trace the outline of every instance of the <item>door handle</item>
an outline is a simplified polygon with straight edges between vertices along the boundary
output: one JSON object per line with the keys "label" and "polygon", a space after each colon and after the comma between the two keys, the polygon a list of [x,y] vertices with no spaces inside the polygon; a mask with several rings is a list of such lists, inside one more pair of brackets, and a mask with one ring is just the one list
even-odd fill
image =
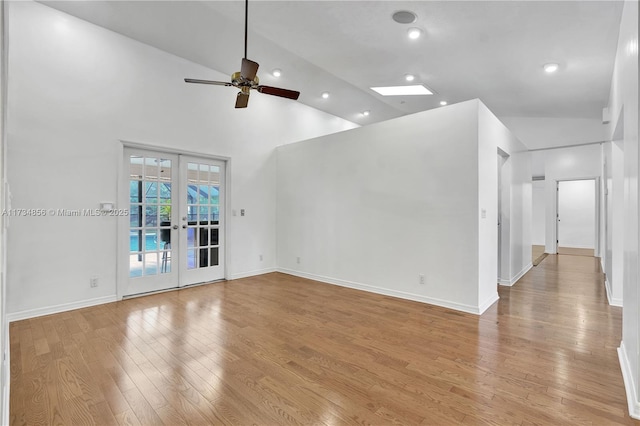
{"label": "door handle", "polygon": [[183,229],[187,229],[187,225],[185,224],[183,225],[182,226]]}
{"label": "door handle", "polygon": [[179,229],[178,228],[178,225],[173,225],[172,229],[173,228],[175,230]]}

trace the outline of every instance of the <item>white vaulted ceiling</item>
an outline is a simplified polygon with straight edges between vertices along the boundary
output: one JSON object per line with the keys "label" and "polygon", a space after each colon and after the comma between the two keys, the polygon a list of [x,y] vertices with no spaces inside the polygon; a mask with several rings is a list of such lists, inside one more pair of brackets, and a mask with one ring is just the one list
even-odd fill
{"label": "white vaulted ceiling", "polygon": [[[609,1],[268,1],[252,0],[249,4],[249,38],[248,57],[260,63],[259,75],[262,83],[301,91],[300,102],[361,124],[371,123],[437,107],[442,99],[450,103],[479,98],[499,116],[599,118],[608,100],[623,2]],[[239,70],[243,49],[244,1],[56,1],[42,3],[184,58],[228,74]],[[373,86],[404,85],[406,73],[416,75],[413,84],[424,84],[437,93],[432,96],[383,97],[369,89]],[[398,10],[411,10],[419,17],[414,24],[404,25],[394,22],[390,16]],[[408,40],[407,29],[413,26],[421,28],[425,33],[419,40]],[[545,74],[543,64],[557,62],[561,68],[555,74]],[[276,67],[284,73],[278,80],[269,74]],[[231,90],[223,88],[202,87],[203,90]],[[327,100],[320,96],[325,90],[331,93]],[[365,110],[372,111],[368,118],[359,114]]]}

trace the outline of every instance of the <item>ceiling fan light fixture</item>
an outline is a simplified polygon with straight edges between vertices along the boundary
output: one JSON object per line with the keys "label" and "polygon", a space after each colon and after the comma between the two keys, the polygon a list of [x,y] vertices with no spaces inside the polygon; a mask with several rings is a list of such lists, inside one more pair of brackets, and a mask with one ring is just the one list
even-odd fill
{"label": "ceiling fan light fixture", "polygon": [[421,37],[423,32],[422,29],[414,27],[413,28],[409,28],[407,32],[409,39],[415,40]]}
{"label": "ceiling fan light fixture", "polygon": [[321,97],[324,99],[328,99],[330,95],[330,93],[326,91],[324,92],[322,92]]}
{"label": "ceiling fan light fixture", "polygon": [[556,63],[548,63],[543,66],[545,72],[548,73],[552,73],[556,72],[559,68],[559,65]]}
{"label": "ceiling fan light fixture", "polygon": [[275,69],[272,71],[272,75],[277,78],[281,76],[282,74],[281,70],[279,69]]}
{"label": "ceiling fan light fixture", "polygon": [[405,80],[409,82],[413,81],[415,80],[415,76],[411,74],[405,74]]}

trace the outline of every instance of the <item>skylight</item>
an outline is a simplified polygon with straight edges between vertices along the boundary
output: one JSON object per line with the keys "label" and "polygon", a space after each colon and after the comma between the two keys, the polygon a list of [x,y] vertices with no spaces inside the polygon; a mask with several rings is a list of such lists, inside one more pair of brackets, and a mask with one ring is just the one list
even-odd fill
{"label": "skylight", "polygon": [[404,86],[400,86],[378,87],[372,87],[370,88],[383,96],[422,95],[431,95],[434,93],[423,85],[408,85]]}

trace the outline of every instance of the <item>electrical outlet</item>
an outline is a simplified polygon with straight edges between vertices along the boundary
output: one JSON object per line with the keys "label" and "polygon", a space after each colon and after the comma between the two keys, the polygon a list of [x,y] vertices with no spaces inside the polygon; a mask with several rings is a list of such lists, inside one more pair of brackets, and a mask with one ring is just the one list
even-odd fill
{"label": "electrical outlet", "polygon": [[419,283],[420,285],[424,285],[426,284],[425,275],[423,274],[419,274]]}
{"label": "electrical outlet", "polygon": [[300,257],[297,257],[296,259],[296,263],[299,264],[300,264],[301,260]]}
{"label": "electrical outlet", "polygon": [[240,209],[240,216],[245,216],[245,209]]}
{"label": "electrical outlet", "polygon": [[96,276],[90,278],[90,287],[98,287],[98,277],[94,277]]}
{"label": "electrical outlet", "polygon": [[263,261],[263,256],[261,253],[259,256],[259,260],[262,261]]}

